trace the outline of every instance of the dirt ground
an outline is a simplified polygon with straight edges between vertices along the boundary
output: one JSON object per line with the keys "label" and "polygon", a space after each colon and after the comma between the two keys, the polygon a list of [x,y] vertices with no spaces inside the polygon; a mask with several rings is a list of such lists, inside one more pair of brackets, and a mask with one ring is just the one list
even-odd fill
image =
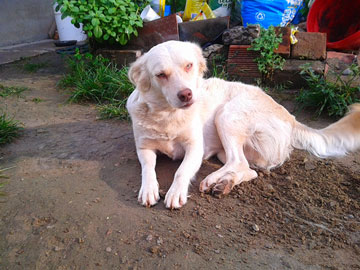
{"label": "dirt ground", "polygon": [[[57,88],[56,84],[64,70],[62,58],[54,53],[31,59],[34,62],[47,62],[46,66],[34,73],[25,73],[20,62],[0,67],[0,83],[5,85],[30,87],[21,97],[0,98],[0,106],[23,123],[25,128],[22,136],[13,143],[0,148],[0,168],[15,167],[5,172],[10,178],[5,186],[6,196],[0,197],[0,269],[67,269],[289,269],[317,270],[360,269],[360,161],[359,152],[338,160],[322,160],[296,150],[289,161],[271,173],[259,172],[259,177],[253,181],[239,185],[230,195],[220,199],[198,193],[199,181],[220,166],[217,160],[205,161],[191,189],[188,203],[180,210],[172,211],[165,209],[162,199],[154,208],[144,208],[137,203],[137,195],[140,185],[140,167],[136,156],[131,127],[128,122],[113,120],[99,120],[94,105],[67,104],[67,93]],[[179,163],[161,156],[158,160],[157,170],[161,189],[166,190]],[[311,120],[311,113],[301,113],[298,118],[314,127],[322,127],[329,123],[328,119]],[[292,102],[285,98],[280,98],[289,109],[293,110]]]}

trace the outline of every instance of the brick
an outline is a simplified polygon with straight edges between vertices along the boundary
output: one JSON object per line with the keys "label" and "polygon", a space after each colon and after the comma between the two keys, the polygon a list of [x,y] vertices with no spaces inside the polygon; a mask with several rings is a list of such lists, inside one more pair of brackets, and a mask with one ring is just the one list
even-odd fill
{"label": "brick", "polygon": [[251,45],[230,45],[229,50],[227,64],[227,70],[228,74],[231,79],[239,79],[244,82],[249,83],[254,83],[256,79],[261,78],[261,75],[258,69],[257,64],[254,60],[255,58],[259,57],[259,53],[254,51],[249,51],[248,49]]}
{"label": "brick", "polygon": [[291,49],[291,43],[290,39],[291,29],[290,27],[277,27],[275,28],[276,34],[282,34],[282,42],[280,43],[278,49],[274,51],[286,58],[290,57]]}
{"label": "brick", "polygon": [[322,60],[326,59],[326,34],[324,33],[297,32],[295,35],[298,40],[297,44],[292,45],[291,52],[291,58],[298,59]]}
{"label": "brick", "polygon": [[95,54],[99,54],[106,58],[110,59],[111,61],[115,63],[120,67],[124,66],[128,66],[138,58],[142,54],[140,50],[118,50],[102,49],[98,49]]}

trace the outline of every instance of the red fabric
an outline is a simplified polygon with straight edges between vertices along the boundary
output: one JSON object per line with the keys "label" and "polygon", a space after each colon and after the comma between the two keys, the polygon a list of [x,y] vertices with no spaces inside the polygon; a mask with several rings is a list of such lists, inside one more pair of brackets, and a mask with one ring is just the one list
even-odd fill
{"label": "red fabric", "polygon": [[360,0],[316,0],[313,4],[309,12],[307,20],[307,28],[308,32],[320,32],[327,33],[327,48],[342,50],[356,50],[360,48]]}

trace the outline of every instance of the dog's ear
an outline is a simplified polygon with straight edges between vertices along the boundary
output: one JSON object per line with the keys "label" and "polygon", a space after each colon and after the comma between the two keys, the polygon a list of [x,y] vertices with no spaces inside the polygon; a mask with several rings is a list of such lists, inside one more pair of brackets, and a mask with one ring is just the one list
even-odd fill
{"label": "dog's ear", "polygon": [[200,73],[202,77],[207,70],[207,66],[206,59],[204,58],[202,50],[200,46],[196,45],[196,49],[197,59],[199,67],[199,73]]}
{"label": "dog's ear", "polygon": [[131,82],[136,86],[138,90],[142,91],[146,91],[150,89],[151,85],[150,77],[147,70],[145,65],[146,59],[146,54],[137,59],[134,63],[131,64],[128,74],[128,76]]}

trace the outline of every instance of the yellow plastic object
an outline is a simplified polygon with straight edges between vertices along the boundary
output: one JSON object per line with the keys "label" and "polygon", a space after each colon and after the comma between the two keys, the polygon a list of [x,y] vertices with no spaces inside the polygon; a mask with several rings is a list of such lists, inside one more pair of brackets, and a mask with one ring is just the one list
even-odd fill
{"label": "yellow plastic object", "polygon": [[291,27],[291,31],[290,40],[291,44],[296,44],[298,41],[296,37],[295,38],[295,33],[298,32],[299,32],[298,29],[298,27]]}
{"label": "yellow plastic object", "polygon": [[164,17],[165,8],[165,4],[166,0],[159,0],[159,15],[160,17]]}
{"label": "yellow plastic object", "polygon": [[193,20],[199,20],[204,19],[215,18],[215,16],[208,4],[203,0],[187,0],[186,3],[183,19],[184,21]]}

